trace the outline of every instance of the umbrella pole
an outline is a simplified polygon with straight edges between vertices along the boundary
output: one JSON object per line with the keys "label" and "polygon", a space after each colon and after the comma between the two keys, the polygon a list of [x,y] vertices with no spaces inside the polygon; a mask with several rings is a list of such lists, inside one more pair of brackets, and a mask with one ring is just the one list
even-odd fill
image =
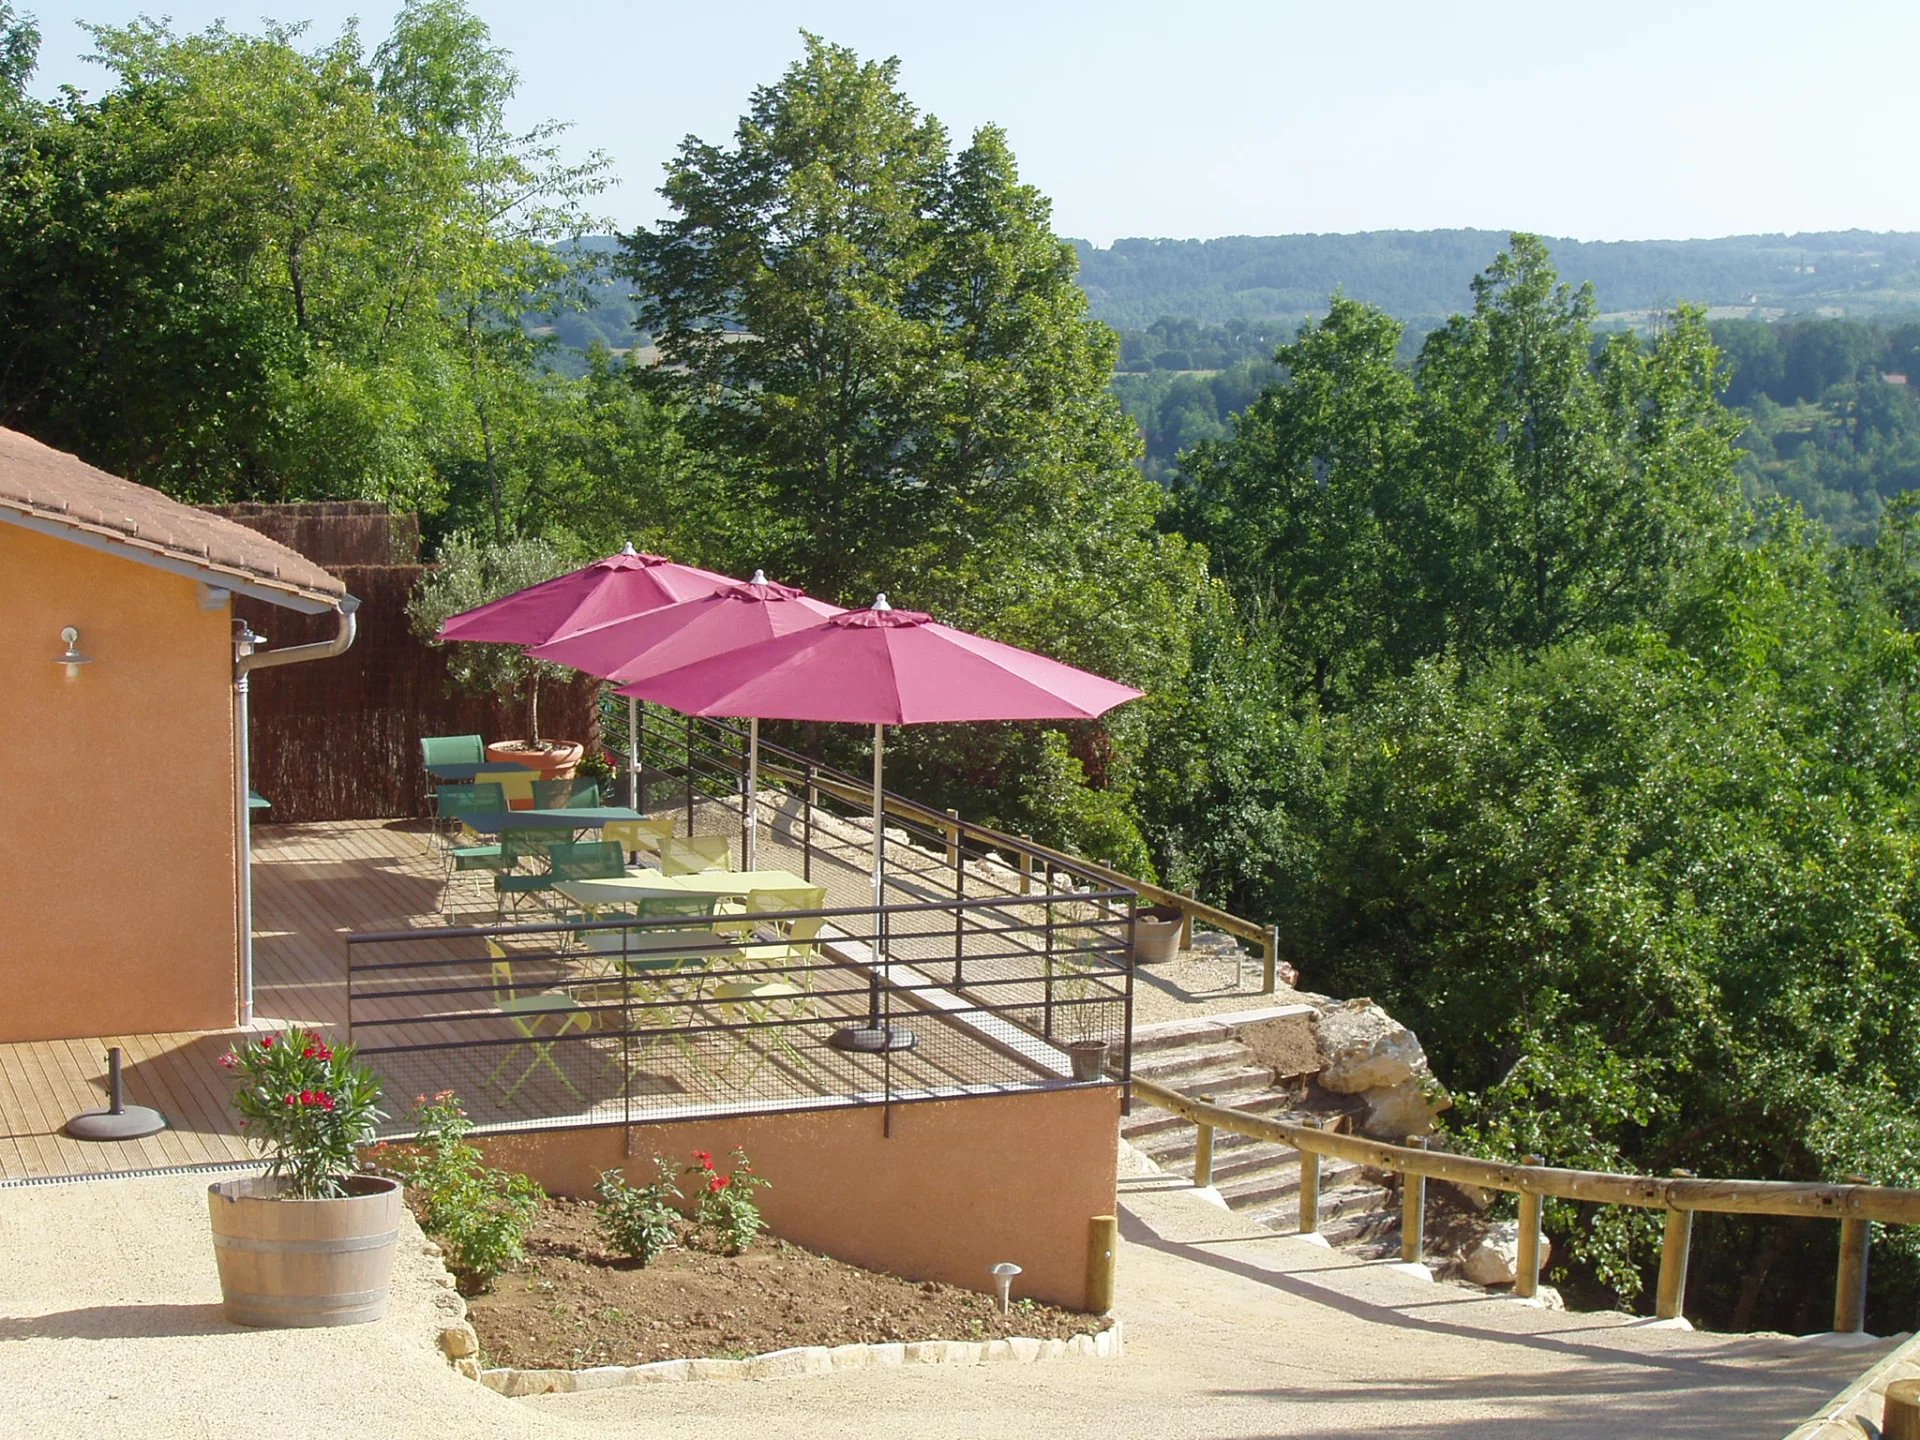
{"label": "umbrella pole", "polygon": [[743,848],[744,870],[757,870],[757,780],[759,749],[758,717],[749,717],[749,749],[744,810],[745,836]]}
{"label": "umbrella pole", "polygon": [[639,701],[630,695],[628,703],[629,738],[628,794],[627,801],[629,808],[639,810],[639,777],[641,734],[639,716]]}
{"label": "umbrella pole", "polygon": [[858,1053],[882,1053],[910,1050],[918,1043],[914,1032],[883,1023],[881,1016],[882,994],[882,968],[891,966],[885,937],[884,890],[884,725],[875,724],[872,794],[873,817],[872,886],[874,903],[868,1015],[866,1025],[846,1027],[831,1034],[828,1044],[840,1051]]}

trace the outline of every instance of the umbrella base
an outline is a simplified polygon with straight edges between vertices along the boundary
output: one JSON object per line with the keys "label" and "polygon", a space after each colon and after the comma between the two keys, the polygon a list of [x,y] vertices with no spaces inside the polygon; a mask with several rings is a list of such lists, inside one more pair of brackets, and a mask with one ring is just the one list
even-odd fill
{"label": "umbrella base", "polygon": [[67,1134],[78,1139],[94,1141],[121,1141],[145,1137],[166,1129],[168,1123],[160,1112],[148,1107],[133,1105],[114,1110],[91,1110],[72,1117],[64,1127]]}
{"label": "umbrella base", "polygon": [[911,1030],[872,1025],[844,1028],[830,1035],[827,1042],[831,1047],[842,1052],[864,1054],[890,1053],[912,1050],[917,1044],[917,1036]]}

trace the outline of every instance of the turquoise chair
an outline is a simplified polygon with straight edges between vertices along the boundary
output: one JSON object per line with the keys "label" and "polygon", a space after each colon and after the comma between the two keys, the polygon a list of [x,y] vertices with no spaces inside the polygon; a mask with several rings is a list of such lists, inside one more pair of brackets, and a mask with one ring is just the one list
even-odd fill
{"label": "turquoise chair", "polygon": [[[504,830],[501,841],[503,857],[509,864],[494,880],[498,913],[504,917],[509,904],[517,910],[523,901],[533,899],[544,905],[547,897],[555,893],[555,878],[551,871],[551,854],[554,847],[571,841],[572,831],[555,827],[522,827]],[[524,859],[536,868],[524,871],[519,868]]]}
{"label": "turquoise chair", "polygon": [[602,803],[598,782],[588,777],[562,780],[534,780],[532,788],[533,808],[544,810],[595,808]]}
{"label": "turquoise chair", "polygon": [[422,737],[420,742],[423,765],[482,764],[485,760],[483,737],[476,735]]}

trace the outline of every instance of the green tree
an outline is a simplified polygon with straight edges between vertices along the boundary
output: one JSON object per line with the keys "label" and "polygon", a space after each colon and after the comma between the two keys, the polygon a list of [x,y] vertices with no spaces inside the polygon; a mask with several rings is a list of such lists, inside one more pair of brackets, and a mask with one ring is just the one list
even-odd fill
{"label": "green tree", "polygon": [[1700,552],[1733,541],[1738,497],[1732,470],[1738,423],[1718,405],[1718,360],[1700,312],[1682,309],[1649,347],[1621,334],[1594,353],[1592,292],[1560,283],[1541,240],[1516,234],[1510,250],[1474,281],[1475,309],[1429,337],[1416,368],[1421,398],[1419,485],[1400,510],[1401,544],[1426,598],[1413,626],[1418,654],[1449,646],[1468,657],[1535,648],[1651,612],[1667,598],[1675,576]]}
{"label": "green tree", "polygon": [[[91,30],[109,85],[96,101],[73,91],[0,134],[0,169],[16,202],[0,211],[0,413],[42,437],[129,476],[196,500],[368,496],[431,509],[466,454],[493,475],[491,408],[496,388],[520,383],[535,361],[514,314],[525,305],[549,306],[568,278],[567,261],[546,244],[584,221],[577,202],[597,185],[598,164],[559,166],[547,130],[512,138],[500,120],[513,75],[476,20],[450,0],[413,0],[371,57],[351,27],[332,43],[303,49],[298,27],[270,26],[257,37],[216,28],[183,37],[152,21]],[[506,530],[504,494],[495,507],[496,532]]]}
{"label": "green tree", "polygon": [[[407,605],[409,626],[420,640],[440,646],[439,631],[448,618],[564,573],[569,567],[566,557],[550,543],[535,539],[496,544],[458,533],[444,543],[439,564],[421,574]],[[446,651],[449,678],[457,688],[483,696],[523,689],[528,709],[528,740],[539,744],[539,694],[542,681],[568,682],[579,678],[574,670],[529,658],[521,647],[507,644],[460,642]]]}
{"label": "green tree", "polygon": [[1198,448],[1183,461],[1170,523],[1208,546],[1215,572],[1227,581],[1246,613],[1277,636],[1290,690],[1327,697],[1335,689],[1351,694],[1352,684],[1382,664],[1392,619],[1393,523],[1406,505],[1399,495],[1418,459],[1413,381],[1397,363],[1401,326],[1379,310],[1336,296],[1325,320],[1309,325],[1275,356],[1286,375],[1237,419],[1232,441]]}
{"label": "green tree", "polygon": [[[758,88],[728,147],[688,138],[662,187],[674,215],[623,239],[624,267],[639,288],[640,324],[656,337],[666,364],[633,372],[643,390],[680,408],[694,446],[714,463],[740,570],[756,564],[838,602],[866,604],[874,594],[1146,686],[1179,683],[1201,558],[1153,525],[1162,497],[1134,469],[1136,434],[1107,387],[1118,352],[1113,333],[1089,319],[1072,249],[1051,234],[1048,202],[1020,179],[1001,132],[986,126],[955,154],[943,127],[897,91],[897,61],[870,62],[808,34],[802,56],[775,85]],[[1142,720],[1117,720],[1118,755],[1088,737],[1064,751],[1035,731],[976,734],[966,767],[939,756],[945,735],[903,738],[897,774],[931,799],[962,785],[998,812],[1052,834],[1112,826],[1079,803],[1050,802],[1039,817],[1003,785],[1023,768],[1073,780],[1072,759],[1097,786],[1124,784]],[[1107,843],[1133,854],[1139,839]]]}

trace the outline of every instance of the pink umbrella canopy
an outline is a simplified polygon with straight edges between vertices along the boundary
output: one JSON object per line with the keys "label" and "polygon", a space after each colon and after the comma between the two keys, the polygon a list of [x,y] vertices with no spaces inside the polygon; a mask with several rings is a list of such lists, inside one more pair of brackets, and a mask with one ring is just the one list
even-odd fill
{"label": "pink umbrella canopy", "polygon": [[1026,650],[942,625],[924,613],[891,609],[882,595],[873,608],[842,612],[820,623],[632,682],[619,692],[660,703],[687,714],[887,725],[992,720],[1092,719],[1143,692]]}
{"label": "pink umbrella canopy", "polygon": [[[750,582],[731,584],[707,595],[569,633],[527,652],[535,658],[562,664],[615,681],[631,681],[813,625],[844,612],[841,608],[809,597],[796,588],[767,581],[758,570]],[[743,803],[746,831],[744,858],[750,870],[757,862],[758,718],[750,719],[749,759]],[[638,799],[637,776],[630,789]],[[629,721],[637,729],[637,713]]]}
{"label": "pink umbrella canopy", "polygon": [[528,651],[534,658],[564,665],[614,681],[629,682],[811,626],[844,612],[842,608],[811,598],[796,588],[767,581],[758,571],[751,582],[733,582],[702,596],[565,633]]}
{"label": "pink umbrella canopy", "polygon": [[453,616],[441,625],[439,640],[540,645],[558,635],[708,595],[739,583],[733,578],[650,554],[637,553],[630,544],[621,553]]}
{"label": "pink umbrella canopy", "polygon": [[915,1036],[882,1020],[880,971],[891,968],[884,937],[884,727],[889,724],[1093,718],[1144,693],[1028,651],[936,623],[927,613],[892,610],[883,593],[869,609],[842,612],[821,623],[628,683],[620,691],[694,715],[873,724],[874,728],[872,880],[878,964],[872,967],[868,1023],[836,1032],[829,1043],[842,1050],[877,1053],[912,1048]]}

